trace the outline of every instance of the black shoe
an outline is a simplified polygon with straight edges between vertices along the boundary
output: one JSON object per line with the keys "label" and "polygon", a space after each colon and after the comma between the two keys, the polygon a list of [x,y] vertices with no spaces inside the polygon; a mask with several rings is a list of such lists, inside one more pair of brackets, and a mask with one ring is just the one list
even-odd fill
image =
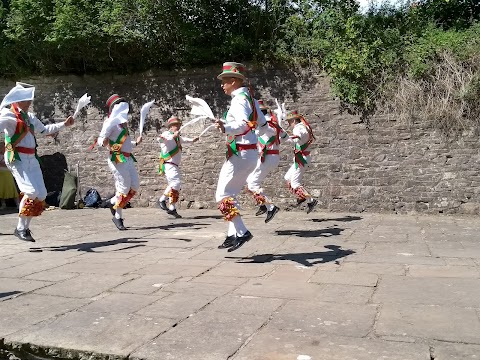
{"label": "black shoe", "polygon": [[257,216],[261,215],[267,212],[267,208],[266,205],[261,205],[258,210],[255,214]]}
{"label": "black shoe", "polygon": [[265,223],[267,223],[273,219],[276,214],[280,209],[276,206],[274,206],[273,209],[267,212],[267,216],[265,220]]}
{"label": "black shoe", "polygon": [[165,211],[168,211],[168,206],[167,208],[166,202],[164,199],[163,201],[159,201],[158,204],[161,209]]}
{"label": "black shoe", "polygon": [[36,242],[35,241],[31,235],[31,233],[29,229],[21,230],[15,229],[14,234],[16,237],[24,241],[32,242]]}
{"label": "black shoe", "polygon": [[304,199],[297,199],[297,206],[298,206],[304,202],[306,201],[305,197]]}
{"label": "black shoe", "polygon": [[114,203],[113,205],[109,200],[108,205],[108,206],[113,217],[114,215],[115,217],[116,210],[112,207],[114,207]]}
{"label": "black shoe", "polygon": [[319,202],[315,199],[313,199],[313,201],[309,203],[307,203],[308,208],[307,209],[307,214],[309,214],[314,208],[318,203]]}
{"label": "black shoe", "polygon": [[113,222],[119,230],[127,230],[124,225],[123,223],[123,219],[119,218],[121,219],[116,219],[114,216],[112,219]]}
{"label": "black shoe", "polygon": [[232,236],[227,236],[223,243],[217,247],[219,248],[217,249],[223,249],[232,247],[234,244],[236,237],[235,235],[230,235]]}
{"label": "black shoe", "polygon": [[172,209],[174,210],[167,210],[167,214],[171,215],[178,219],[178,218],[182,218],[182,216],[177,213],[176,209]]}
{"label": "black shoe", "polygon": [[237,236],[234,242],[233,246],[232,246],[226,251],[230,252],[234,251],[241,247],[242,245],[254,237],[253,236],[250,232],[251,231],[247,231],[244,235],[239,237]]}

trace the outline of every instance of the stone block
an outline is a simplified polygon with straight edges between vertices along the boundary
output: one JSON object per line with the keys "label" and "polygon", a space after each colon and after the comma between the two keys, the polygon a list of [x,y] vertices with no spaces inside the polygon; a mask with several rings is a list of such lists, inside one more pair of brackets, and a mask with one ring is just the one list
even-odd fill
{"label": "stone block", "polygon": [[471,343],[480,344],[480,322],[475,309],[470,309],[442,306],[412,306],[387,304],[382,307],[376,327],[375,334],[383,336],[402,336],[419,338],[424,339],[434,339],[454,342]]}
{"label": "stone block", "polygon": [[325,334],[321,335],[283,330],[267,325],[244,347],[236,355],[234,360],[289,360],[293,359],[302,360],[344,360],[348,359],[363,360],[430,360],[429,347],[423,344],[412,344],[361,338],[343,337]]}

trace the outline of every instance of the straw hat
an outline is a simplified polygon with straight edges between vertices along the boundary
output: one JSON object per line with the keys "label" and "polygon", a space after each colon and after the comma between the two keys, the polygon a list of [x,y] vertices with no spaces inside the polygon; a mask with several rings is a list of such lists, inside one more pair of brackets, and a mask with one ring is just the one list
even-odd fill
{"label": "straw hat", "polygon": [[247,79],[246,78],[246,68],[243,64],[235,62],[225,62],[223,65],[222,69],[222,73],[217,76],[218,79],[222,79],[224,77],[232,77],[239,78],[243,80]]}

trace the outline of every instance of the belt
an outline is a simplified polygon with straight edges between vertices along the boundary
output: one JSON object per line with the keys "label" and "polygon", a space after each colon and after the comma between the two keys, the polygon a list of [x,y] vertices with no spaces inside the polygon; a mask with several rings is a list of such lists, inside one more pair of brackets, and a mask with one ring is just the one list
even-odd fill
{"label": "belt", "polygon": [[[122,154],[126,157],[130,157],[131,155],[131,153],[123,152],[120,153]],[[113,153],[114,152],[110,152],[111,156]]]}
{"label": "belt", "polygon": [[170,164],[175,166],[178,167],[178,165],[172,162],[167,161],[163,163],[166,164]]}
{"label": "belt", "polygon": [[16,148],[15,146],[15,150],[20,153],[27,154],[35,154],[35,148],[31,148],[21,147],[17,146]]}
{"label": "belt", "polygon": [[268,155],[277,154],[277,155],[279,154],[279,150],[267,150],[266,153]]}
{"label": "belt", "polygon": [[256,150],[257,148],[257,144],[238,144],[237,142],[236,146],[239,151],[246,150]]}

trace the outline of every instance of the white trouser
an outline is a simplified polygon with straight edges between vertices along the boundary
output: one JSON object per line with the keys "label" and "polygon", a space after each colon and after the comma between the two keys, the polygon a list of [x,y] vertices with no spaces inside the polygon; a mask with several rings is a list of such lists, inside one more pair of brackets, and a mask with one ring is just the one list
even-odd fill
{"label": "white trouser", "polygon": [[39,163],[34,154],[19,154],[21,160],[16,160],[11,163],[7,162],[7,155],[5,152],[5,161],[8,168],[14,177],[21,192],[29,198],[33,199],[37,198],[41,201],[46,200],[47,192],[44,182],[43,175]]}
{"label": "white trouser", "polygon": [[5,162],[15,179],[20,190],[24,195],[19,205],[19,217],[17,227],[18,230],[24,230],[29,228],[32,217],[28,217],[20,214],[24,206],[25,201],[29,198],[33,200],[37,199],[41,201],[45,200],[47,193],[40,165],[34,154],[19,154],[21,160],[16,160],[10,163],[7,161],[7,153],[5,153]]}
{"label": "white trouser", "polygon": [[298,168],[296,168],[295,163],[293,163],[285,175],[284,179],[287,181],[291,183],[291,187],[294,189],[298,188],[298,187],[302,186],[302,181],[305,171],[309,166],[311,160],[310,156],[306,156],[307,164],[304,166],[298,166]]}
{"label": "white trouser", "polygon": [[[256,166],[258,156],[258,152],[255,150],[238,151],[238,156],[234,155],[223,164],[219,176],[216,192],[216,201],[219,202],[228,197],[233,198],[237,208],[240,208],[236,197],[240,192],[246,183],[246,179]],[[228,236],[233,235],[243,236],[247,231],[247,230],[239,213],[229,223]]]}
{"label": "white trouser", "polygon": [[278,167],[280,159],[279,155],[275,154],[267,155],[266,154],[264,162],[261,162],[261,159],[258,159],[257,164],[254,170],[249,175],[246,181],[247,181],[248,189],[253,192],[264,192],[261,188],[262,183],[271,172]]}
{"label": "white trouser", "polygon": [[114,163],[108,158],[108,165],[110,169],[114,176],[115,181],[116,195],[122,194],[127,195],[130,190],[138,191],[140,183],[139,184],[139,179],[135,164],[131,157],[127,157],[125,163]]}
{"label": "white trouser", "polygon": [[167,189],[164,194],[168,194],[169,190],[172,189],[179,191],[181,190],[181,180],[182,180],[179,167],[173,164],[166,163],[164,164],[165,168],[165,174],[168,185]]}

